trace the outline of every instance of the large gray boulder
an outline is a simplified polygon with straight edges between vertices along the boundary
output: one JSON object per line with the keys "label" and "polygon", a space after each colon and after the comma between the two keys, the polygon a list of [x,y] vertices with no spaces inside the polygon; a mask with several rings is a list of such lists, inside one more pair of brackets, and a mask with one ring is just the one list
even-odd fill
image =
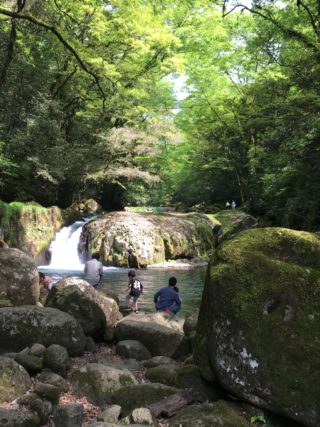
{"label": "large gray boulder", "polygon": [[39,343],[48,346],[52,344],[59,344],[66,348],[71,356],[78,355],[82,353],[85,347],[85,335],[79,323],[70,315],[54,308],[41,308],[33,306],[11,307],[0,308],[0,353],[20,351],[26,347],[35,343]]}
{"label": "large gray boulder", "polygon": [[74,369],[71,373],[70,380],[74,393],[78,396],[85,396],[91,402],[98,405],[101,405],[105,403],[110,403],[112,394],[121,387],[127,385],[136,384],[138,382],[132,373],[127,369],[119,369],[101,364],[97,363],[90,363],[82,367]]}
{"label": "large gray boulder", "polygon": [[31,386],[31,381],[30,377],[28,373],[23,367],[13,360],[5,357],[0,357],[0,402],[9,402],[21,396],[29,390]]}
{"label": "large gray boulder", "polygon": [[0,249],[0,300],[8,300],[13,306],[30,305],[36,305],[39,299],[39,283],[38,272],[32,257],[18,249],[14,248],[9,248],[7,249]]}
{"label": "large gray boulder", "polygon": [[214,246],[214,240],[211,221],[204,215],[198,214],[163,213],[159,214],[124,212],[113,212],[101,216],[85,225],[80,238],[80,253],[83,259],[87,258],[88,242],[92,251],[98,251],[102,254],[104,264],[127,267],[140,267],[172,259],[202,257]]}
{"label": "large gray boulder", "polygon": [[114,299],[110,298],[94,289],[90,284],[83,280],[71,277],[69,277],[58,282],[50,292],[46,301],[46,306],[56,308],[70,314],[78,320],[82,327],[86,335],[90,336],[97,340],[104,339],[108,341],[113,340],[115,326],[117,322],[122,316],[119,311],[118,306]]}
{"label": "large gray boulder", "polygon": [[157,313],[148,315],[140,316],[130,315],[121,320],[116,327],[116,338],[118,341],[127,340],[136,340],[142,343],[150,352],[152,356],[163,356],[174,357],[184,352],[185,342],[182,326],[168,315],[164,313]]}
{"label": "large gray boulder", "polygon": [[201,305],[194,350],[194,357],[204,377],[210,381],[215,375],[224,388],[241,399],[291,418],[308,426],[316,427],[320,425],[320,402],[319,398],[320,370],[320,321],[319,310],[320,280],[320,240],[314,234],[281,228],[267,228],[243,231],[232,240],[226,241],[214,255],[209,268]]}

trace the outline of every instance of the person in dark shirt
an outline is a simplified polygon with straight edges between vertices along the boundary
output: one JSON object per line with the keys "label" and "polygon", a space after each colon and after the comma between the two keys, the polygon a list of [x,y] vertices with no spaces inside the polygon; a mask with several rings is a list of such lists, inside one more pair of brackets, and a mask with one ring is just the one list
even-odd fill
{"label": "person in dark shirt", "polygon": [[170,312],[177,314],[179,310],[180,312],[182,301],[179,295],[178,289],[176,286],[178,280],[174,277],[169,277],[168,287],[161,288],[160,290],[155,293],[154,298],[155,307],[157,311],[161,311]]}
{"label": "person in dark shirt", "polygon": [[132,309],[135,313],[139,313],[138,306],[138,299],[143,292],[143,286],[141,282],[136,278],[136,274],[134,270],[130,270],[128,273],[129,283],[128,282],[127,294],[126,299],[128,307],[129,305],[130,300],[133,300]]}

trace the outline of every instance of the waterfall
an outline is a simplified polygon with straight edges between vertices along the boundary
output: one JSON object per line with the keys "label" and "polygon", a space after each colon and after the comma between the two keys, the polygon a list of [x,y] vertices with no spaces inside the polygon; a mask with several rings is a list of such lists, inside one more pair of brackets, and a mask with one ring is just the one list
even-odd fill
{"label": "waterfall", "polygon": [[83,270],[84,266],[80,262],[78,254],[78,246],[79,240],[83,226],[88,221],[78,221],[67,227],[63,227],[56,235],[55,240],[51,243],[50,247],[51,253],[51,262],[48,267],[53,269],[72,270]]}

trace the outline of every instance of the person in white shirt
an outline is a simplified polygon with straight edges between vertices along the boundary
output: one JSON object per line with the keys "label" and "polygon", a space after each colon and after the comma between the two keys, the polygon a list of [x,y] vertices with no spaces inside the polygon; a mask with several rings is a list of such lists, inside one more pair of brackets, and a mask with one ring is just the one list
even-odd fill
{"label": "person in white shirt", "polygon": [[98,287],[97,286],[100,282],[103,276],[103,265],[99,260],[101,255],[97,252],[92,254],[92,259],[86,262],[84,270],[84,279],[94,287]]}

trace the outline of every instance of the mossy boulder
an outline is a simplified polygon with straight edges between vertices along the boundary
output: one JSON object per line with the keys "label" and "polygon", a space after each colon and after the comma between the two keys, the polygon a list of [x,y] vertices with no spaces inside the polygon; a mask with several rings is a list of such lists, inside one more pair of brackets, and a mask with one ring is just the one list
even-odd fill
{"label": "mossy boulder", "polygon": [[[28,255],[24,252],[16,248],[0,249],[0,300],[7,300],[11,305],[16,306],[24,305],[28,304],[32,305],[36,305],[39,299],[39,280],[38,273],[33,258]],[[4,307],[6,304],[2,304]]]}
{"label": "mossy boulder", "polygon": [[215,241],[216,245],[223,241],[231,238],[239,232],[244,230],[251,229],[257,227],[258,222],[257,219],[243,211],[238,209],[234,209],[230,210],[224,210],[219,212],[215,214],[207,214],[207,217],[212,221],[213,225],[213,232],[215,237]]}
{"label": "mossy boulder", "polygon": [[137,384],[137,381],[133,374],[127,369],[118,369],[114,367],[96,363],[90,363],[82,367],[74,369],[71,373],[70,380],[74,393],[79,396],[85,396],[91,402],[98,405],[102,405],[105,403],[110,403],[112,394],[120,388],[126,385]]}
{"label": "mossy boulder", "polygon": [[32,412],[24,410],[8,409],[0,408],[0,426],[5,427],[36,427],[40,426],[40,421],[38,415]]}
{"label": "mossy boulder", "polygon": [[156,367],[150,368],[146,371],[146,378],[152,382],[159,383],[183,389],[190,389],[201,394],[204,400],[217,400],[224,396],[224,393],[220,386],[216,384],[215,386],[206,382],[201,376],[197,367],[193,365],[189,365],[181,367],[174,365],[161,365]]}
{"label": "mossy boulder", "polygon": [[57,405],[54,410],[54,416],[53,416],[55,427],[79,427],[83,425],[83,421],[84,411],[83,405],[78,403],[74,403],[76,404]]}
{"label": "mossy boulder", "polygon": [[120,388],[113,393],[112,400],[113,403],[122,407],[123,413],[122,415],[125,416],[129,415],[133,410],[137,408],[146,407],[151,404],[161,400],[176,393],[177,392],[177,388],[167,386],[160,384],[152,383],[154,384],[142,384],[132,385]]}
{"label": "mossy boulder", "polygon": [[6,242],[12,247],[18,248],[35,257],[36,264],[41,264],[48,263],[50,259],[50,253],[48,249],[50,243],[53,239],[56,233],[61,227],[63,222],[62,213],[60,209],[56,207],[45,208],[36,203],[27,203],[13,202],[9,204],[0,201],[0,224],[3,229]]}
{"label": "mossy boulder", "polygon": [[220,400],[220,401],[213,403],[205,403],[198,405],[192,405],[183,409],[170,420],[170,427],[190,426],[195,427],[248,427],[252,424],[244,419],[240,414],[240,409],[235,409],[235,405],[233,405],[228,402]]}
{"label": "mossy boulder", "polygon": [[52,344],[59,344],[66,348],[71,356],[78,355],[82,353],[85,347],[85,335],[79,323],[70,315],[54,308],[42,308],[33,306],[11,307],[0,308],[0,353],[20,351],[26,347],[35,343],[39,343],[48,346]]}
{"label": "mossy boulder", "polygon": [[132,358],[138,360],[143,360],[150,359],[151,355],[148,349],[142,344],[138,341],[134,340],[125,340],[117,343],[116,348],[117,353],[121,356],[127,358]]}
{"label": "mossy boulder", "polygon": [[320,317],[319,313],[320,297],[320,241],[314,234],[279,228],[266,228],[243,231],[232,240],[225,242],[214,255],[210,264],[202,300],[195,344],[194,356],[204,377],[210,379],[216,375],[223,386],[232,393],[249,402],[289,417],[309,426],[320,426],[320,402],[318,398],[318,385],[320,381],[320,363],[319,359],[320,345]]}
{"label": "mossy boulder", "polygon": [[85,217],[90,217],[102,213],[102,207],[93,199],[85,199],[74,203],[66,209],[62,210],[62,215],[65,223],[70,224],[76,221],[81,221]]}
{"label": "mossy boulder", "polygon": [[171,321],[165,313],[157,313],[154,315],[147,315],[141,316],[129,315],[116,324],[116,338],[118,341],[127,340],[136,340],[140,342],[148,349],[152,356],[162,356],[175,357],[181,354],[182,351],[185,346],[182,325],[179,328],[179,324],[173,320]]}
{"label": "mossy boulder", "polygon": [[97,250],[102,256],[105,265],[128,267],[141,267],[173,259],[185,258],[206,257],[208,253],[214,246],[214,240],[212,230],[212,223],[205,215],[197,214],[164,213],[160,214],[125,212],[113,212],[101,216],[87,223],[83,228],[79,246],[81,257],[85,260],[88,254],[88,246],[92,252]]}
{"label": "mossy boulder", "polygon": [[31,386],[31,380],[29,375],[27,371],[20,365],[12,359],[0,356],[0,402],[9,402],[24,394]]}
{"label": "mossy boulder", "polygon": [[71,364],[71,362],[66,348],[60,345],[56,344],[51,344],[46,350],[44,357],[44,365],[51,370],[56,373],[65,376]]}
{"label": "mossy boulder", "polygon": [[46,307],[50,307],[58,309],[71,315],[76,318],[81,325],[86,335],[90,336],[97,340],[104,339],[108,341],[112,340],[114,336],[115,325],[122,316],[119,311],[118,305],[115,300],[106,296],[95,289],[85,281],[77,278],[70,277],[59,281],[49,293],[46,302]]}

